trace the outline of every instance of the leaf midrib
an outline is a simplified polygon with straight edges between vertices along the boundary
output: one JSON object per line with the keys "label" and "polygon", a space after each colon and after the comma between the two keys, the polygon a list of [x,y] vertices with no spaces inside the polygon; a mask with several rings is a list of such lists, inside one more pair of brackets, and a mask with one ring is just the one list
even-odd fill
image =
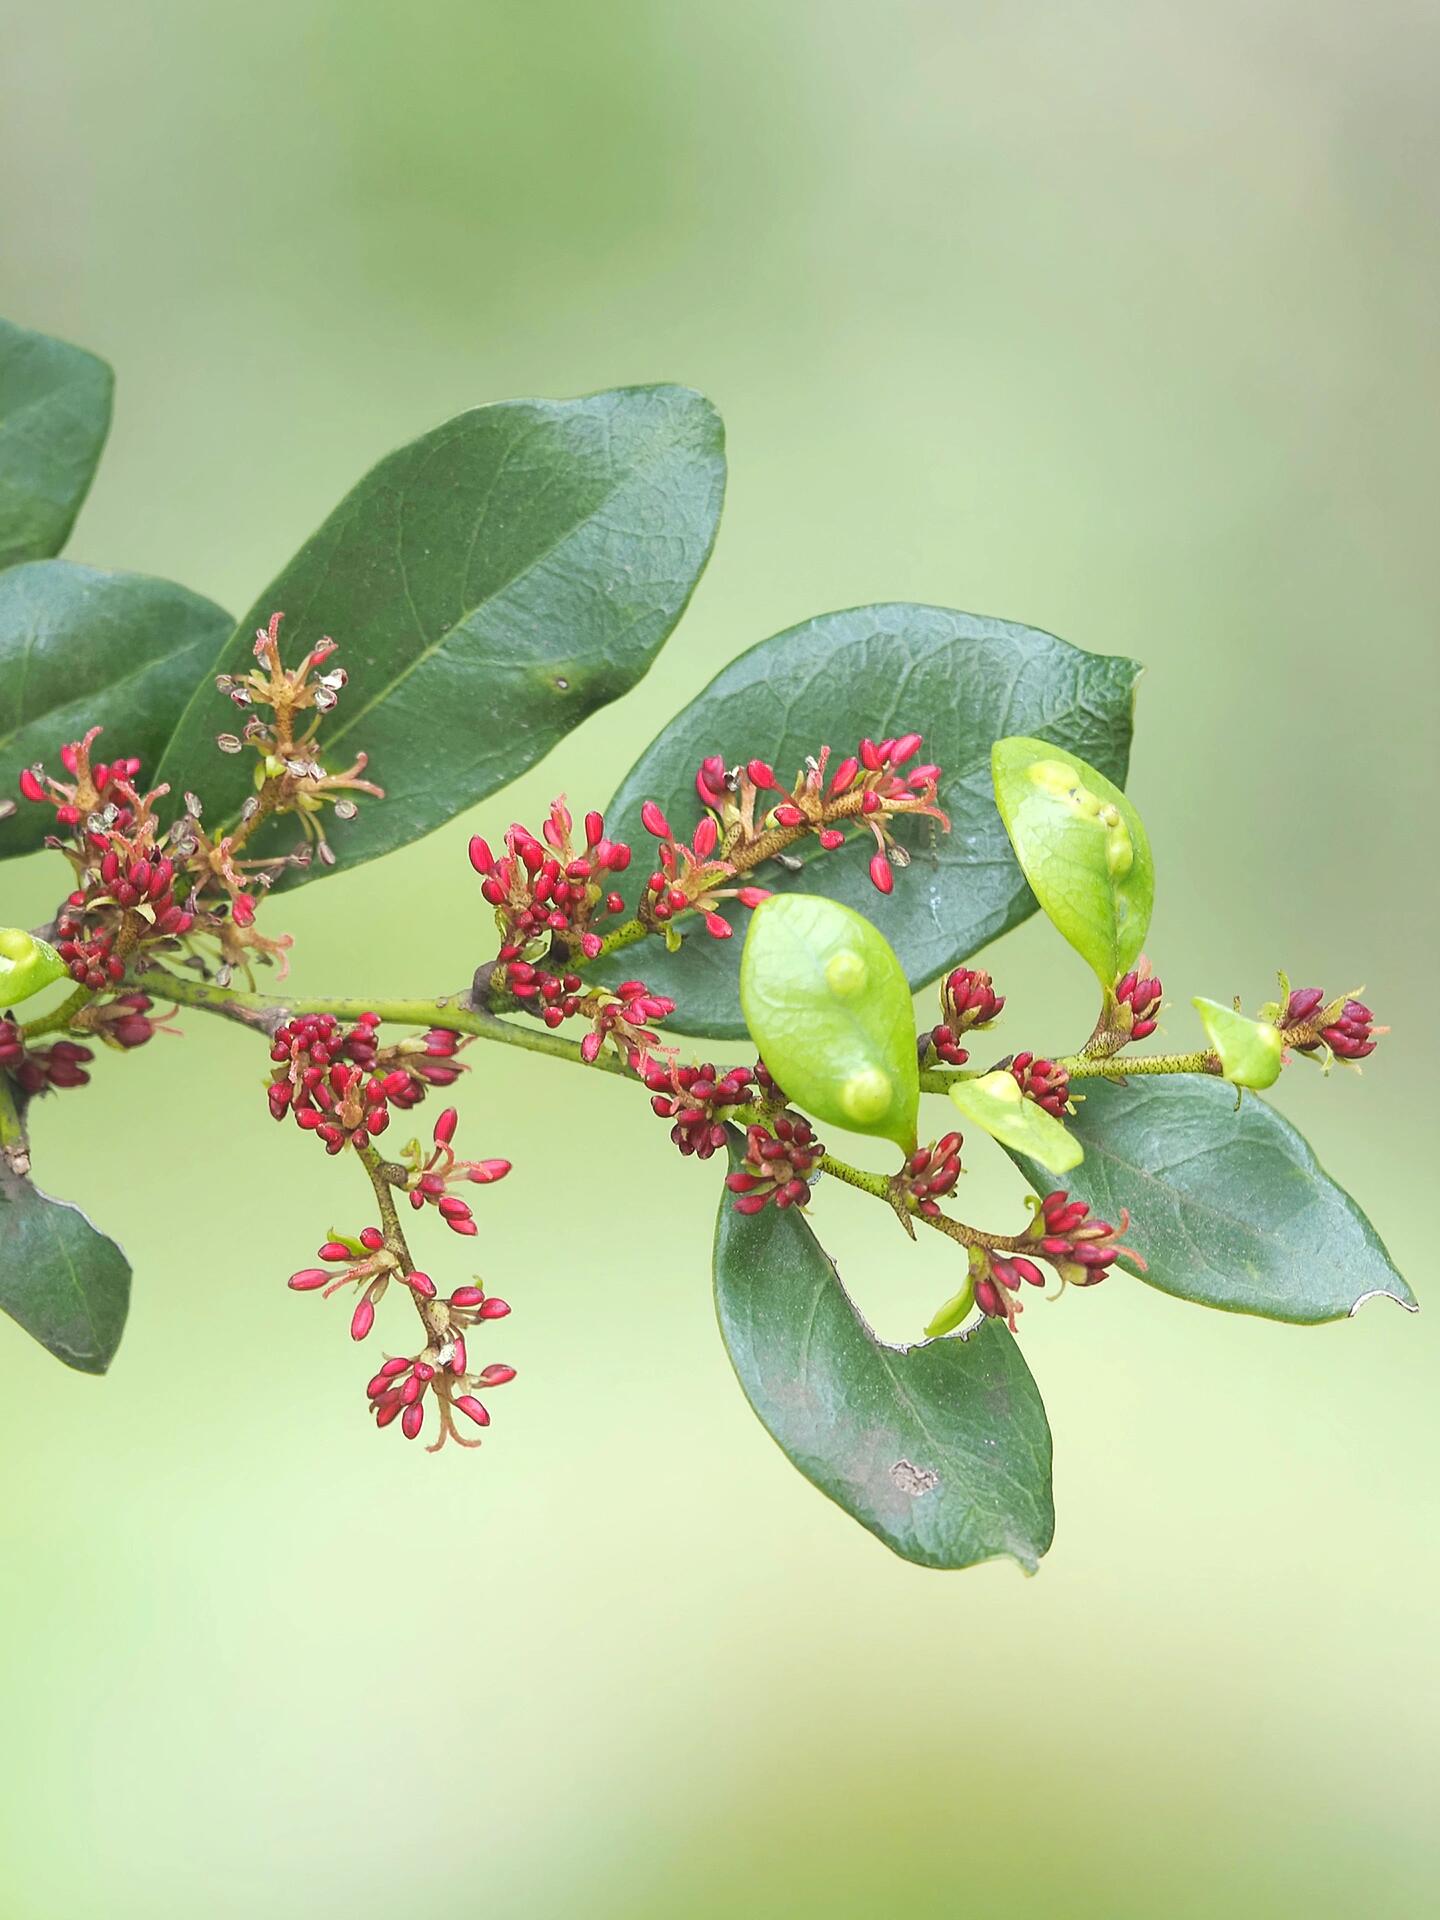
{"label": "leaf midrib", "polygon": [[[462,611],[453,622],[362,706],[348,711],[345,720],[327,735],[328,746],[336,746],[370,712],[447,645],[460,629],[485,609],[496,604],[608,507],[623,489],[673,453],[678,442],[676,435],[667,433],[663,445],[647,441],[643,457],[623,467],[598,500],[495,587]],[[408,476],[401,485],[397,514],[397,565],[400,581],[422,637],[425,630],[409,586],[409,576],[400,547],[403,536],[405,501],[415,476]],[[437,455],[439,446],[428,451]]]}

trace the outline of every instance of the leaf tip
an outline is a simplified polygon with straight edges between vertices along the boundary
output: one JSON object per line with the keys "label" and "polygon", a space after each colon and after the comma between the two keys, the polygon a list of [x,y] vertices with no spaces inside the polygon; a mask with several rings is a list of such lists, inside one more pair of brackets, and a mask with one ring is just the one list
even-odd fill
{"label": "leaf tip", "polygon": [[1408,1313],[1415,1314],[1419,1312],[1419,1304],[1409,1292],[1408,1287],[1404,1294],[1383,1287],[1368,1290],[1357,1297],[1348,1309],[1347,1318],[1354,1318],[1367,1303],[1378,1298],[1388,1298]]}

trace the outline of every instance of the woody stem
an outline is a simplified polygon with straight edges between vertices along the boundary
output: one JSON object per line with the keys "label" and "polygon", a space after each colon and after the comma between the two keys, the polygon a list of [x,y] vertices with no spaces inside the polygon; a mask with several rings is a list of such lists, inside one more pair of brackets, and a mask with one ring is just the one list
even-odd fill
{"label": "woody stem", "polygon": [[[374,1191],[387,1250],[401,1262],[401,1275],[415,1271],[415,1265],[407,1244],[394,1199],[395,1176],[404,1179],[404,1170],[386,1162],[373,1144],[357,1148],[358,1156],[369,1177]],[[436,1311],[436,1302],[426,1300],[411,1290],[411,1295],[429,1341],[443,1344],[449,1335],[448,1321]]]}

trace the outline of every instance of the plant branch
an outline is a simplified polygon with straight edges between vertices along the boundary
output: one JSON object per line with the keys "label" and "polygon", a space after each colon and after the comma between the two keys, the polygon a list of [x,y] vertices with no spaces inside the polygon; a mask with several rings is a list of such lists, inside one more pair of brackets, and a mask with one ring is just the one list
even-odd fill
{"label": "plant branch", "polygon": [[78,986],[51,1012],[22,1025],[21,1032],[26,1041],[66,1030],[76,1016],[95,996],[94,990],[85,986]]}
{"label": "plant branch", "polygon": [[175,974],[153,965],[126,982],[172,999],[176,1004],[220,1015],[269,1036],[296,1014],[329,1014],[341,1020],[354,1020],[367,1011],[388,1023],[421,1027],[438,1027],[630,1078],[626,1065],[616,1057],[604,1052],[592,1063],[584,1063],[577,1043],[540,1027],[534,1029],[506,1020],[491,1011],[470,1005],[468,992],[428,999],[383,999],[324,997],[283,997],[241,992]]}
{"label": "plant branch", "polygon": [[[376,1147],[367,1145],[357,1148],[357,1154],[369,1177],[375,1196],[387,1250],[401,1263],[400,1272],[405,1275],[415,1271],[415,1263],[408,1247],[394,1199],[396,1176],[403,1182],[404,1169],[385,1161]],[[410,1290],[429,1342],[443,1344],[449,1336],[448,1320],[435,1303]]]}

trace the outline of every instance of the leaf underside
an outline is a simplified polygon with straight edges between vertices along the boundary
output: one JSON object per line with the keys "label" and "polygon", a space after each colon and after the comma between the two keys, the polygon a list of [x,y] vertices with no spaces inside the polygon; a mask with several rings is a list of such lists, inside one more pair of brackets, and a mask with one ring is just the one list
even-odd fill
{"label": "leaf underside", "polygon": [[66,1365],[89,1374],[105,1373],[117,1349],[128,1312],[131,1270],[122,1250],[73,1205],[50,1198],[0,1160],[0,1308]]}

